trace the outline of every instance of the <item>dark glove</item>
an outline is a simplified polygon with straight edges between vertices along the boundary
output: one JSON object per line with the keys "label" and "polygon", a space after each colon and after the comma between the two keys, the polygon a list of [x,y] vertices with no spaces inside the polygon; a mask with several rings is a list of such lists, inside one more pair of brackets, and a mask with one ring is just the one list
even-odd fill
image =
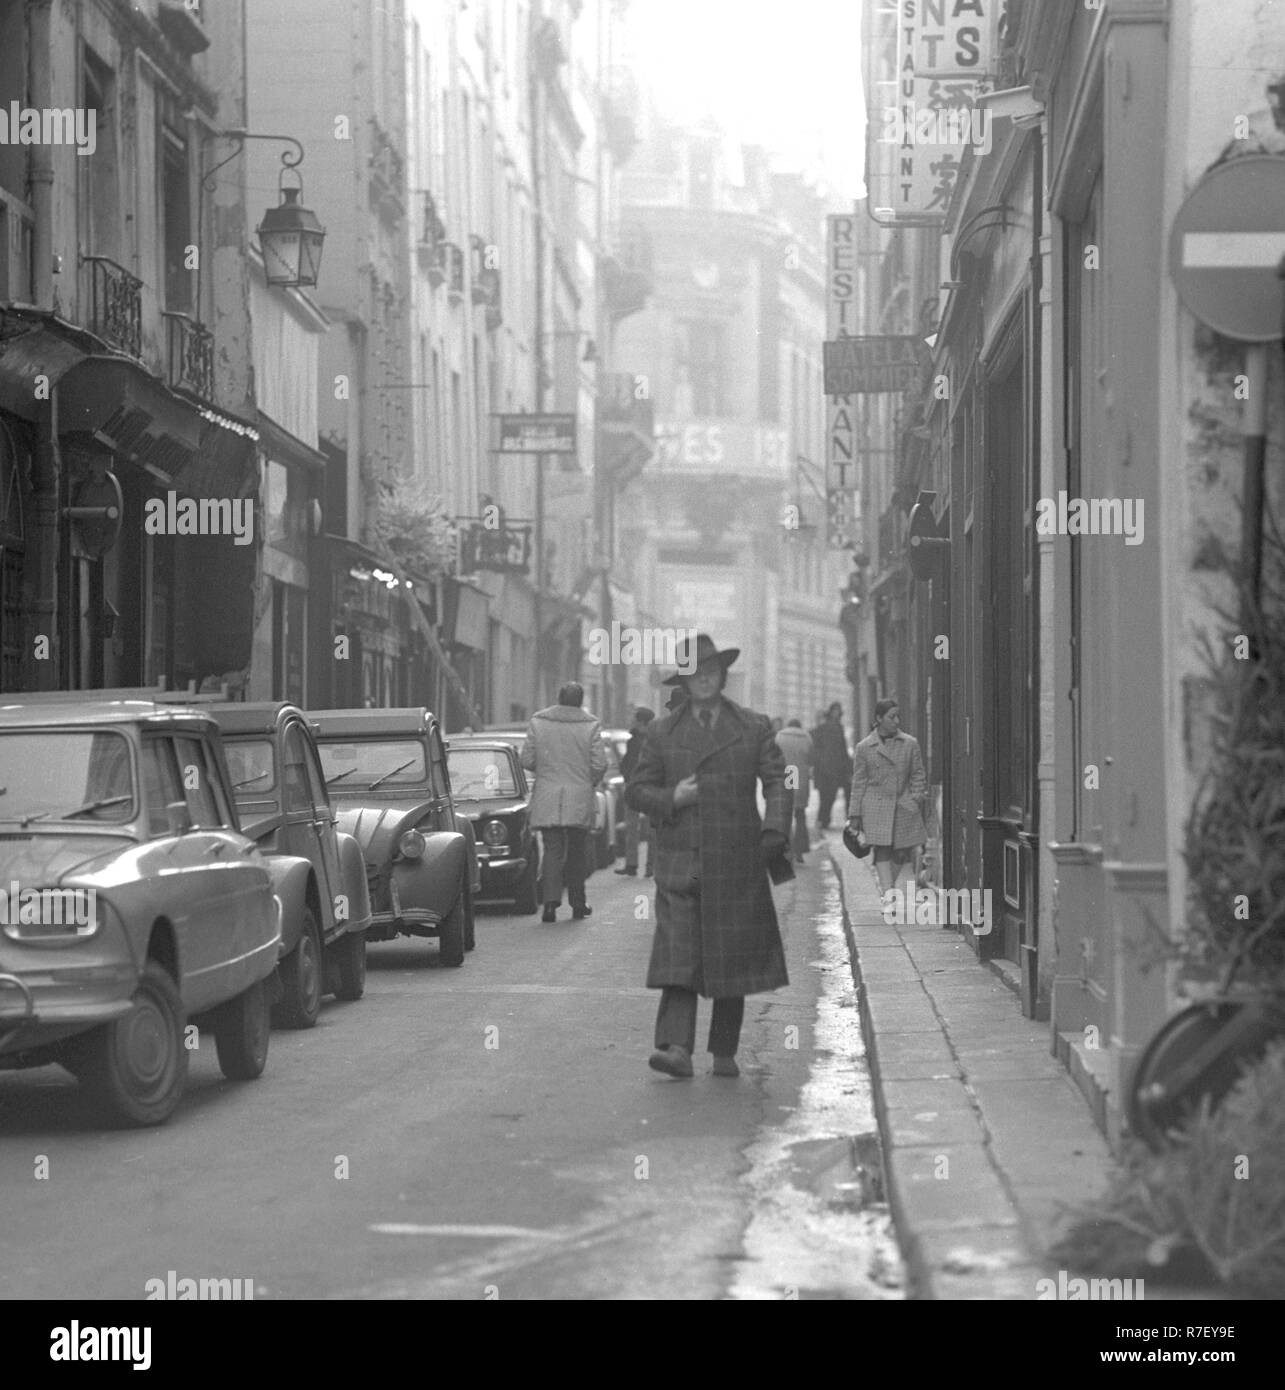
{"label": "dark glove", "polygon": [[788,847],[788,840],[785,834],[775,829],[764,829],[761,833],[760,845],[766,859],[775,859],[785,854]]}

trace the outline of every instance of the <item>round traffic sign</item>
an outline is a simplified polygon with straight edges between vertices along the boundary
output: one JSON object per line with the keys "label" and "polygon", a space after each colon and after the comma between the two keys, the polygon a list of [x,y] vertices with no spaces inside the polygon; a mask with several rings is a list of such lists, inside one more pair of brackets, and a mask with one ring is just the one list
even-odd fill
{"label": "round traffic sign", "polygon": [[1281,338],[1285,285],[1276,272],[1285,254],[1285,156],[1255,155],[1226,161],[1208,172],[1191,192],[1174,218],[1169,247],[1170,268],[1180,300],[1203,323],[1228,337],[1249,342],[1266,342]]}

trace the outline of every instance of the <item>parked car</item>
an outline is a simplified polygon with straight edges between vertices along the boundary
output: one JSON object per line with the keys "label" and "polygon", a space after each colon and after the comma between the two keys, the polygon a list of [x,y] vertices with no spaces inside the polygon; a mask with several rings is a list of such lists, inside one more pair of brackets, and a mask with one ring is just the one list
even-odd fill
{"label": "parked car", "polygon": [[[617,730],[602,730],[602,739],[607,752],[608,766],[603,781],[604,788],[611,800],[612,812],[612,835],[613,857],[624,857],[626,845],[626,830],[627,810],[625,802],[625,779],[622,767],[623,748],[620,744]],[[624,747],[628,742],[628,731],[624,731]]]}
{"label": "parked car", "polygon": [[371,905],[362,850],[353,836],[338,829],[308,717],[295,705],[283,702],[213,704],[208,709],[219,725],[242,828],[264,851],[284,913],[279,973],[283,995],[273,1012],[274,1022],[289,1028],[310,1028],[318,1021],[323,994],[332,993],[342,1000],[360,1000],[366,980],[366,932],[371,923]]}
{"label": "parked car", "polygon": [[253,840],[242,834],[216,725],[206,712],[141,701],[11,695],[0,709],[0,880],[6,887],[0,929],[0,1068],[59,1063],[79,1079],[109,1118],[135,1126],[162,1123],[179,1104],[188,1072],[187,1026],[213,1029],[219,1065],[229,1079],[251,1079],[263,1072],[269,1047],[270,1009],[281,938],[281,908],[266,861]]}
{"label": "parked car", "polygon": [[[613,862],[616,854],[617,822],[623,823],[624,810],[623,801],[617,802],[615,789],[605,778],[595,789],[595,822],[593,832],[594,848],[590,870],[607,867]],[[483,731],[486,735],[501,738],[511,743],[520,752],[525,740],[527,724],[513,724],[487,725]],[[527,772],[528,784],[533,791],[535,783],[535,773]]]}
{"label": "parked car", "polygon": [[372,907],[372,923],[366,939],[377,941],[407,935],[437,937],[443,965],[459,966],[474,943],[473,896],[482,879],[471,820],[454,808],[443,737],[435,715],[420,706],[400,709],[356,709],[310,712],[326,784],[337,809],[339,829],[355,836],[363,851]]}
{"label": "parked car", "polygon": [[530,825],[530,793],[525,772],[512,741],[485,735],[453,735],[448,742],[448,768],[457,809],[472,818],[483,880],[477,901],[511,900],[518,913],[533,913],[538,910],[537,883],[539,868],[537,838]]}

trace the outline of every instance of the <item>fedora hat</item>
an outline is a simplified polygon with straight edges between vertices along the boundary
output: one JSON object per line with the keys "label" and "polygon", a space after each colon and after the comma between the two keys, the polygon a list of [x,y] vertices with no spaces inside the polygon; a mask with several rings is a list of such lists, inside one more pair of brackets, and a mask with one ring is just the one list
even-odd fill
{"label": "fedora hat", "polygon": [[662,683],[666,685],[677,685],[700,666],[709,661],[717,660],[725,672],[740,655],[740,648],[731,648],[721,651],[717,650],[712,639],[706,633],[699,633],[696,638],[694,652],[690,639],[685,639],[677,649],[676,655],[678,666],[687,668],[686,674],[681,670],[666,678]]}

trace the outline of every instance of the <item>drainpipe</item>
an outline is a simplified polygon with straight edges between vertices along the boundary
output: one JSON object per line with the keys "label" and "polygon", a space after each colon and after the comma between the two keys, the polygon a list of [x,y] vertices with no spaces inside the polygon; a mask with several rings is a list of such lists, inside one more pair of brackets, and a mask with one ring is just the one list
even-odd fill
{"label": "drainpipe", "polygon": [[[57,389],[50,393],[49,408],[36,426],[32,465],[33,543],[28,574],[29,594],[25,660],[31,662],[31,686],[38,690],[60,688],[64,653],[58,636],[59,518],[59,484],[61,472],[57,430]],[[53,149],[37,143],[28,147],[28,180],[34,217],[33,240],[32,295],[36,306],[47,311],[53,310]],[[39,0],[27,7],[28,99],[32,108],[43,109],[52,107],[51,48],[52,41],[51,0]],[[35,642],[42,637],[50,643],[50,660],[34,660]]]}

